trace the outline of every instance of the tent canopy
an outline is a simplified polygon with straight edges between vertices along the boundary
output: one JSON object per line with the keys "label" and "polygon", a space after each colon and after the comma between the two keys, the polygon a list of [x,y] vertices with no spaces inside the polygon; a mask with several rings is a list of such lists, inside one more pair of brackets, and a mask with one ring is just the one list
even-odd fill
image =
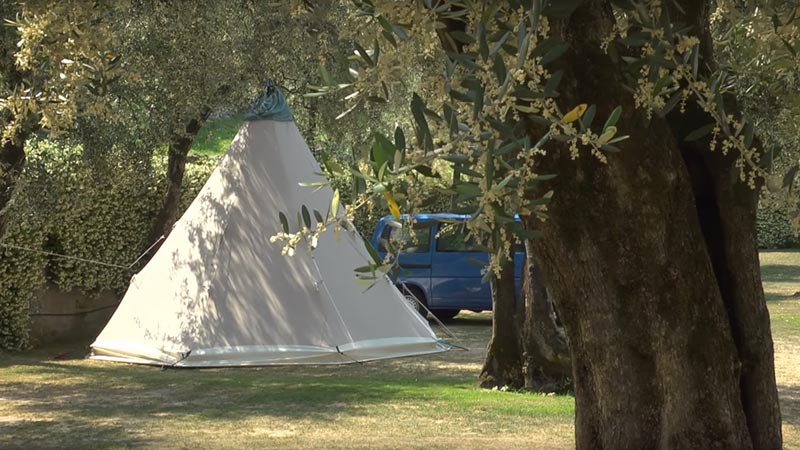
{"label": "tent canopy", "polygon": [[151,261],[135,277],[116,312],[93,344],[90,358],[148,364],[199,367],[287,364],[337,364],[433,353],[448,350],[449,346],[436,338],[428,323],[411,308],[388,278],[381,278],[370,290],[357,284],[353,270],[370,260],[364,242],[354,230],[341,232],[325,231],[313,253],[301,245],[294,257],[281,256],[281,245],[269,241],[279,230],[278,212],[297,211],[301,205],[327,212],[333,193],[329,187],[318,191],[298,186],[302,182],[322,181],[318,165],[291,118],[282,95],[272,87],[265,97],[261,97],[221,162]]}

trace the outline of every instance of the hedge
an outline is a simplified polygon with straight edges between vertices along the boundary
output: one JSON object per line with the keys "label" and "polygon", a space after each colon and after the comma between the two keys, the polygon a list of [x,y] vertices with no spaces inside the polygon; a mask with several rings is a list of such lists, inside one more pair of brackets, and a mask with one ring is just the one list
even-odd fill
{"label": "hedge", "polygon": [[798,240],[790,221],[791,213],[789,205],[785,202],[777,198],[777,195],[773,195],[762,201],[757,212],[757,221],[758,243],[759,248],[766,249],[777,249],[793,247],[797,246]]}
{"label": "hedge", "polygon": [[[32,141],[27,148],[26,165],[9,208],[9,225],[3,242],[7,244],[85,259],[123,265],[132,263],[150,243],[146,241],[160,201],[164,183],[166,157],[163,153],[154,157],[139,158],[118,147],[106,152],[85,152],[82,147],[49,141]],[[4,247],[0,252],[0,349],[13,350],[25,348],[28,344],[30,304],[36,290],[49,280],[62,290],[79,289],[88,295],[104,290],[125,291],[131,276],[142,267],[124,269]],[[181,204],[185,209],[205,182],[218,161],[218,157],[202,157],[187,165]]]}

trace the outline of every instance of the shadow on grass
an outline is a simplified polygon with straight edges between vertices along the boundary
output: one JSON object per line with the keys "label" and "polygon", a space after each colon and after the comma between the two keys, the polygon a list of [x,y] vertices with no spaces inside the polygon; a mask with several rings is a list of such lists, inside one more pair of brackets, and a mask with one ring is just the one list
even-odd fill
{"label": "shadow on grass", "polygon": [[[249,406],[257,407],[259,413],[281,416],[324,416],[345,412],[352,404],[383,403],[399,397],[405,399],[422,399],[428,394],[452,388],[463,383],[450,377],[429,377],[425,379],[395,373],[382,377],[365,365],[366,370],[359,370],[353,366],[237,368],[233,369],[168,369],[89,361],[76,363],[44,362],[17,368],[25,373],[25,381],[2,381],[4,399],[19,402],[31,412],[46,412],[55,406],[74,410],[68,414],[103,417],[109,412],[138,415],[142,413],[127,407],[139,404],[155,412],[182,408],[189,403],[197,407],[193,413],[228,416],[249,415]],[[44,382],[31,386],[30,375],[43,378]],[[225,404],[241,406],[234,410],[225,409]],[[333,410],[326,407],[334,404],[337,408]],[[283,408],[290,403],[293,408]]]}
{"label": "shadow on grass", "polygon": [[28,362],[8,366],[7,379],[0,382],[0,397],[5,405],[0,409],[6,417],[0,424],[0,448],[61,448],[64,442],[79,442],[92,448],[113,445],[123,447],[146,445],[147,428],[168,418],[186,423],[214,421],[233,422],[255,417],[272,417],[282,420],[330,421],[341,415],[368,415],[368,407],[397,401],[422,403],[449,393],[471,390],[470,383],[447,377],[417,379],[413,375],[385,374],[359,367],[279,367],[244,369],[210,369],[206,370],[174,369],[163,371],[158,368],[86,361],[70,362],[50,361]]}
{"label": "shadow on grass", "polygon": [[[107,448],[148,448],[155,442],[143,432],[136,432],[127,428],[122,424],[115,424],[92,422],[83,422],[79,420],[54,421],[46,420],[16,420],[7,418],[0,425],[0,447],[5,450],[70,449]],[[82,443],[76,445],[77,440]]]}
{"label": "shadow on grass", "polygon": [[794,265],[772,264],[762,265],[762,278],[764,282],[800,281],[800,266]]}
{"label": "shadow on grass", "polygon": [[[476,369],[469,366],[447,364],[476,359],[475,352],[483,352],[491,331],[491,315],[468,314],[445,324],[473,350],[466,352],[456,350],[443,354],[344,366],[295,366],[227,369],[172,369],[82,360],[89,350],[86,345],[62,345],[0,356],[0,370],[4,371],[0,384],[0,448],[122,448],[151,446],[152,427],[205,426],[209,423],[235,422],[258,417],[288,421],[329,422],[342,415],[356,416],[369,415],[375,406],[396,403],[425,405],[432,401],[449,398],[460,398],[474,391]],[[58,355],[72,359],[65,361],[54,360]],[[462,408],[445,401],[456,409]]]}
{"label": "shadow on grass", "polygon": [[800,386],[794,385],[789,386],[785,385],[779,385],[780,401],[783,422],[800,426]]}

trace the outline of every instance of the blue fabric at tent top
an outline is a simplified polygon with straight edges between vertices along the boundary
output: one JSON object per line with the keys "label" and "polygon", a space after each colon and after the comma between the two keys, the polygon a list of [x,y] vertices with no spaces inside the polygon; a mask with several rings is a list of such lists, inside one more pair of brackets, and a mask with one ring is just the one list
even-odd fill
{"label": "blue fabric at tent top", "polygon": [[285,98],[278,88],[271,83],[267,83],[266,87],[251,106],[249,111],[245,115],[245,120],[249,121],[264,120],[282,121],[285,122],[293,121],[293,116]]}

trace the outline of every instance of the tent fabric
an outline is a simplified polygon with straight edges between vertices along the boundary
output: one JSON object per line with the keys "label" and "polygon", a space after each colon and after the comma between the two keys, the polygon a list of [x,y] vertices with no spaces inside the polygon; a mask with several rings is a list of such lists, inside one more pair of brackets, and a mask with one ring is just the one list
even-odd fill
{"label": "tent fabric", "polygon": [[427,322],[414,311],[388,278],[382,278],[369,290],[355,282],[354,268],[365,265],[369,258],[364,242],[354,230],[326,230],[313,253],[302,245],[292,258],[281,254],[282,244],[269,241],[280,229],[278,211],[296,211],[304,204],[311,210],[327,211],[333,194],[329,187],[320,191],[298,186],[300,182],[322,181],[320,170],[293,121],[258,120],[245,122],[224,158],[152,260],[134,277],[117,311],[92,345],[91,359],[183,367],[206,367],[290,364],[340,364],[442,352],[450,348],[436,337]]}

